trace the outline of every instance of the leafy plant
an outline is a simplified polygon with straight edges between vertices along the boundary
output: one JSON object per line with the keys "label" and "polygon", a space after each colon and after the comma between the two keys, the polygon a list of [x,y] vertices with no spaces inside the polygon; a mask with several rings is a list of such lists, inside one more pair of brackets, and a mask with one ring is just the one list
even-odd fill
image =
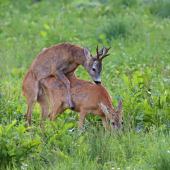
{"label": "leafy plant", "polygon": [[40,150],[40,146],[41,142],[40,140],[32,140],[30,137],[30,133],[26,132],[27,130],[32,128],[33,127],[25,128],[23,124],[19,124],[18,128],[17,126],[16,128],[15,125],[17,122],[15,119],[12,123],[3,127],[0,124],[0,166],[2,169],[11,168],[14,166],[20,168],[29,156],[37,155]]}
{"label": "leafy plant", "polygon": [[[170,119],[170,70],[169,45],[170,39],[168,35],[170,34],[169,9],[169,0],[160,0],[147,1],[135,0],[121,0],[117,1],[109,0],[87,1],[51,0],[47,1],[41,0],[14,1],[0,0],[0,75],[0,165],[0,169],[94,169],[164,169],[169,168],[169,141]],[[123,102],[123,117],[124,123],[122,131],[106,134],[100,117],[88,115],[85,120],[85,129],[82,131],[77,131],[79,114],[72,111],[66,111],[58,117],[55,122],[50,122],[48,118],[43,124],[44,130],[40,130],[39,123],[41,120],[41,111],[38,104],[35,105],[31,121],[34,126],[29,133],[25,127],[25,116],[27,109],[27,104],[25,99],[21,93],[23,79],[32,62],[38,54],[45,48],[62,42],[70,42],[82,46],[87,46],[94,56],[96,53],[95,47],[97,44],[100,48],[104,45],[106,47],[111,46],[110,55],[103,60],[103,70],[101,74],[102,83],[109,92],[112,99],[113,108],[117,109],[118,99],[121,98]],[[76,74],[79,78],[91,81],[93,81],[83,67],[78,67]]]}

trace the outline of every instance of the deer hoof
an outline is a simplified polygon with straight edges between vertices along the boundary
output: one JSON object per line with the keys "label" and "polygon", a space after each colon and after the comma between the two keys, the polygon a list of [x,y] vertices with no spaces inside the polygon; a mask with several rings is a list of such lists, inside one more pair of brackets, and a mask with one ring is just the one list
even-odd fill
{"label": "deer hoof", "polygon": [[74,110],[74,107],[70,107],[71,110]]}

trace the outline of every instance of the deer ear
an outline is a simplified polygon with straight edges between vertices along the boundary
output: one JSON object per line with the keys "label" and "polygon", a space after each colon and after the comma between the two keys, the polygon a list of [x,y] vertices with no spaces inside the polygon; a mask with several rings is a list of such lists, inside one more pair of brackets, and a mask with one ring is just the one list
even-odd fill
{"label": "deer ear", "polygon": [[100,106],[100,104],[99,105],[101,108],[103,112],[105,115],[106,116],[110,119],[111,117],[109,116],[111,116],[109,112],[109,108],[108,110],[107,106],[105,106],[102,102]]}
{"label": "deer ear", "polygon": [[123,109],[121,108],[123,108],[122,104],[122,100],[120,98],[118,104],[118,109],[117,110],[120,117],[122,117]]}
{"label": "deer ear", "polygon": [[91,57],[91,53],[87,47],[85,45],[84,50],[84,52],[86,59],[90,59]]}

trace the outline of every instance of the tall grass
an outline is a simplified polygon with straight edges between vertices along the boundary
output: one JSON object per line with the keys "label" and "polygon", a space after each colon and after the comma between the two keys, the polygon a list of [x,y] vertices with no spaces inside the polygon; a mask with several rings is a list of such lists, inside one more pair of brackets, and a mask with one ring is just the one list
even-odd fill
{"label": "tall grass", "polygon": [[150,5],[150,9],[151,13],[152,13],[159,16],[163,18],[167,18],[170,17],[170,2],[168,0],[158,1],[160,0],[156,0],[152,1]]}
{"label": "tall grass", "polygon": [[[39,0],[21,1],[12,1],[0,0],[0,75],[0,155],[4,157],[0,161],[0,167],[4,169],[105,169],[169,169],[169,139],[170,117],[170,110],[169,106],[170,100],[169,79],[170,81],[169,60],[170,24],[168,10],[169,1],[144,1],[126,0],[116,1],[106,0],[108,1],[99,0],[95,2],[87,1],[56,1],[52,0],[48,1]],[[85,131],[77,131],[79,114],[68,110],[63,113],[55,122],[51,123],[48,118],[43,124],[45,131],[40,130],[39,123],[41,120],[41,112],[39,106],[35,105],[32,117],[32,132],[27,132],[25,126],[25,115],[27,107],[26,100],[22,97],[21,90],[22,82],[27,70],[38,53],[40,53],[44,47],[48,47],[61,42],[70,42],[82,46],[87,46],[91,50],[92,54],[96,55],[95,46],[111,46],[110,55],[103,60],[103,70],[101,74],[102,82],[109,92],[112,98],[114,107],[117,108],[118,99],[122,97],[123,103],[123,113],[124,127],[121,132],[107,135],[102,124],[100,117],[88,115],[85,121]],[[91,81],[90,77],[83,67],[79,67],[76,74],[79,78]]]}

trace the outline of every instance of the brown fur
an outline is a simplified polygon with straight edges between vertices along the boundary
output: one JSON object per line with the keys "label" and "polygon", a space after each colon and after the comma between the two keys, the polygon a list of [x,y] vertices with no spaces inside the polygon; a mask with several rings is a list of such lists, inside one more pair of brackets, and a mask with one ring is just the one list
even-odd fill
{"label": "brown fur", "polygon": [[[117,112],[113,107],[111,98],[107,90],[101,84],[97,85],[88,81],[83,80],[76,77],[67,77],[71,84],[71,93],[72,97],[75,107],[75,111],[80,113],[79,121],[79,125],[78,129],[80,130],[83,128],[84,124],[84,120],[87,114],[91,113],[93,115],[97,115],[102,117],[103,123],[106,127],[108,132],[109,132],[108,122],[107,121],[106,116],[109,118],[112,126],[115,127],[121,128],[122,116],[122,105],[119,101],[119,109]],[[52,100],[52,112],[49,117],[51,121],[55,120],[56,115],[58,115],[65,111],[67,109],[69,109],[69,104],[67,92],[65,85],[61,82],[57,80],[54,78],[48,78],[45,83],[44,88],[43,95],[38,97],[38,101],[42,109],[42,114],[43,120],[45,120],[47,116],[46,112],[43,111],[43,109],[49,110],[49,105]],[[104,108],[101,107],[104,106]],[[113,124],[114,121],[114,126]]]}
{"label": "brown fur", "polygon": [[70,94],[70,83],[68,79],[65,77],[68,75],[73,75],[74,77],[74,73],[78,66],[81,65],[86,69],[94,81],[99,81],[100,83],[100,73],[102,69],[101,59],[98,63],[101,65],[100,68],[96,68],[95,72],[92,71],[92,67],[95,68],[96,66],[94,58],[91,54],[87,47],[83,48],[79,46],[69,43],[62,43],[53,46],[43,51],[36,57],[25,76],[22,87],[22,92],[24,97],[26,97],[27,101],[28,107],[26,115],[26,121],[28,121],[27,127],[31,125],[31,117],[34,105],[37,100],[37,97],[42,95],[42,86],[46,79],[50,76],[54,76],[60,80],[66,87],[68,95],[69,104],[71,108],[75,108]]}

